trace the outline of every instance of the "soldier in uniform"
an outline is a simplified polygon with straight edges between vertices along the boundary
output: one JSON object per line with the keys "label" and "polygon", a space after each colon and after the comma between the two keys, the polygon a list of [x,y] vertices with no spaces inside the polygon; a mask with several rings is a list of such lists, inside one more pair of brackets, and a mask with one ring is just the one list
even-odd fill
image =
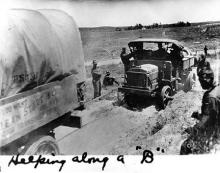
{"label": "soldier in uniform", "polygon": [[180,154],[194,154],[192,153],[198,154],[205,153],[209,152],[212,148],[213,144],[217,142],[219,137],[220,117],[220,86],[217,86],[214,81],[214,74],[211,68],[203,67],[198,75],[200,83],[202,87],[206,91],[203,96],[202,102],[201,113],[195,112],[192,115],[192,117],[200,121],[193,127],[186,129],[186,132],[190,134],[189,138],[182,144]]}
{"label": "soldier in uniform", "polygon": [[184,56],[182,51],[181,48],[174,44],[172,44],[172,49],[170,53],[171,61],[174,68],[173,69],[173,75],[176,77],[181,77],[182,73],[181,71],[183,64],[183,60],[182,60]]}
{"label": "soldier in uniform", "polygon": [[111,75],[109,71],[106,71],[106,75],[104,77],[103,82],[103,86],[106,86],[104,87],[109,86],[110,86],[114,84],[115,82],[118,86],[119,85],[118,81],[115,81],[117,80],[113,77]]}
{"label": "soldier in uniform", "polygon": [[93,60],[93,66],[91,71],[92,77],[92,82],[94,90],[94,98],[101,96],[101,72],[99,68],[98,69],[96,60]]}
{"label": "soldier in uniform", "polygon": [[120,55],[122,61],[124,65],[124,70],[126,75],[127,70],[128,71],[130,67],[130,58],[132,58],[132,54],[127,54],[126,52],[126,48],[124,47],[123,46],[122,51]]}
{"label": "soldier in uniform", "polygon": [[143,59],[144,50],[143,47],[143,43],[136,43],[135,48],[134,46],[133,56],[135,60],[139,60]]}
{"label": "soldier in uniform", "polygon": [[209,55],[208,54],[208,49],[206,45],[205,44],[204,51],[205,56]]}
{"label": "soldier in uniform", "polygon": [[165,58],[169,55],[168,54],[164,48],[163,47],[162,43],[159,42],[158,45],[158,51],[157,49],[154,53],[154,57],[155,56],[161,59]]}
{"label": "soldier in uniform", "polygon": [[200,56],[199,61],[197,67],[197,72],[198,76],[200,72],[203,68],[204,71],[205,67],[207,69],[211,69],[210,63],[206,60],[206,56],[203,54],[201,55]]}

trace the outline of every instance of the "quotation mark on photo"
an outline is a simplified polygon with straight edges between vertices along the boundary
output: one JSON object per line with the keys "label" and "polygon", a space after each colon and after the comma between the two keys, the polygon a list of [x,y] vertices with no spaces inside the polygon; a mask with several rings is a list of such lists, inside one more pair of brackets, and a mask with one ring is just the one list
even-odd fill
{"label": "quotation mark on photo", "polygon": [[162,153],[165,153],[165,150],[160,148],[161,147],[157,147],[156,149],[159,153],[160,150]]}

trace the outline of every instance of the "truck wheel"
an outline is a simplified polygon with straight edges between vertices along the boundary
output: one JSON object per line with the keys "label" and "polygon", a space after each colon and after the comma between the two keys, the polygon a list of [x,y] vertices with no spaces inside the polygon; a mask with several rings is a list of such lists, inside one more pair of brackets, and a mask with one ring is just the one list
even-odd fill
{"label": "truck wheel", "polygon": [[49,155],[53,154],[58,155],[59,153],[59,149],[56,141],[53,137],[49,136],[39,136],[37,137],[28,143],[30,144],[27,145],[27,149],[24,153],[24,155]]}
{"label": "truck wheel", "polygon": [[136,106],[134,99],[135,97],[132,96],[134,95],[125,95],[125,102],[127,103],[128,107],[132,108]]}
{"label": "truck wheel", "polygon": [[160,101],[160,105],[162,109],[165,109],[168,103],[171,99],[170,100],[172,93],[172,88],[171,90],[170,86],[167,85],[163,87],[161,91],[160,98],[161,96]]}

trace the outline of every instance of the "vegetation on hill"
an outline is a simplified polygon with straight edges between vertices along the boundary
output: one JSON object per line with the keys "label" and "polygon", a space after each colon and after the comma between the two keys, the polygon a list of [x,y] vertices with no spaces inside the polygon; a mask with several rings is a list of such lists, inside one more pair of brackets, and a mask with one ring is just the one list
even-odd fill
{"label": "vegetation on hill", "polygon": [[141,24],[137,24],[134,26],[130,26],[124,29],[126,30],[130,30],[145,29],[160,28],[176,27],[186,27],[191,26],[191,23],[187,22],[179,21],[180,22],[169,24],[154,23],[151,25],[144,26]]}

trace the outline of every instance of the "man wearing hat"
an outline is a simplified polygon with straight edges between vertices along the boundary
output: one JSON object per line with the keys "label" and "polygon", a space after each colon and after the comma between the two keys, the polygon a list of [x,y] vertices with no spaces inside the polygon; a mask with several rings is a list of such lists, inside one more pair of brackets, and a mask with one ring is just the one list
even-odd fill
{"label": "man wearing hat", "polygon": [[126,53],[126,49],[127,48],[123,47],[120,55],[122,61],[124,65],[124,70],[126,75],[127,70],[128,71],[130,67],[130,59],[131,59],[133,55],[131,53],[129,54]]}
{"label": "man wearing hat", "polygon": [[93,60],[93,66],[91,70],[92,78],[92,82],[94,90],[94,98],[101,96],[101,72],[99,68],[98,69],[96,60]]}
{"label": "man wearing hat", "polygon": [[205,65],[203,69],[202,67],[198,75],[200,83],[202,87],[206,91],[203,96],[202,102],[201,113],[195,112],[193,112],[192,117],[200,121],[193,127],[186,129],[186,132],[190,134],[189,138],[185,141],[181,147],[180,155],[181,154],[204,153],[208,152],[211,147],[211,143],[213,143],[213,139],[216,142],[219,135],[220,119],[220,86],[217,86],[214,81],[214,74],[211,68],[207,68]]}
{"label": "man wearing hat", "polygon": [[106,75],[104,77],[103,81],[103,85],[104,87],[108,86],[112,86],[115,82],[118,86],[119,85],[118,81],[115,81],[117,80],[113,77],[112,77],[110,72],[108,71],[106,71]]}
{"label": "man wearing hat", "polygon": [[182,69],[183,64],[183,60],[182,59],[184,58],[183,53],[181,47],[177,46],[176,44],[172,44],[171,49],[172,47],[170,54],[171,60],[173,67],[173,68],[172,72],[175,77],[181,77],[182,73],[181,69]]}
{"label": "man wearing hat", "polygon": [[167,51],[163,48],[163,44],[160,42],[158,44],[158,49],[154,52],[154,56],[161,59],[166,58],[168,55]]}
{"label": "man wearing hat", "polygon": [[210,69],[211,68],[210,63],[206,60],[206,56],[203,54],[201,54],[199,60],[197,67],[197,72],[198,76],[200,72],[203,68],[203,71],[206,67],[206,69]]}
{"label": "man wearing hat", "polygon": [[206,45],[205,44],[204,51],[205,56],[209,55],[208,54],[208,49]]}

